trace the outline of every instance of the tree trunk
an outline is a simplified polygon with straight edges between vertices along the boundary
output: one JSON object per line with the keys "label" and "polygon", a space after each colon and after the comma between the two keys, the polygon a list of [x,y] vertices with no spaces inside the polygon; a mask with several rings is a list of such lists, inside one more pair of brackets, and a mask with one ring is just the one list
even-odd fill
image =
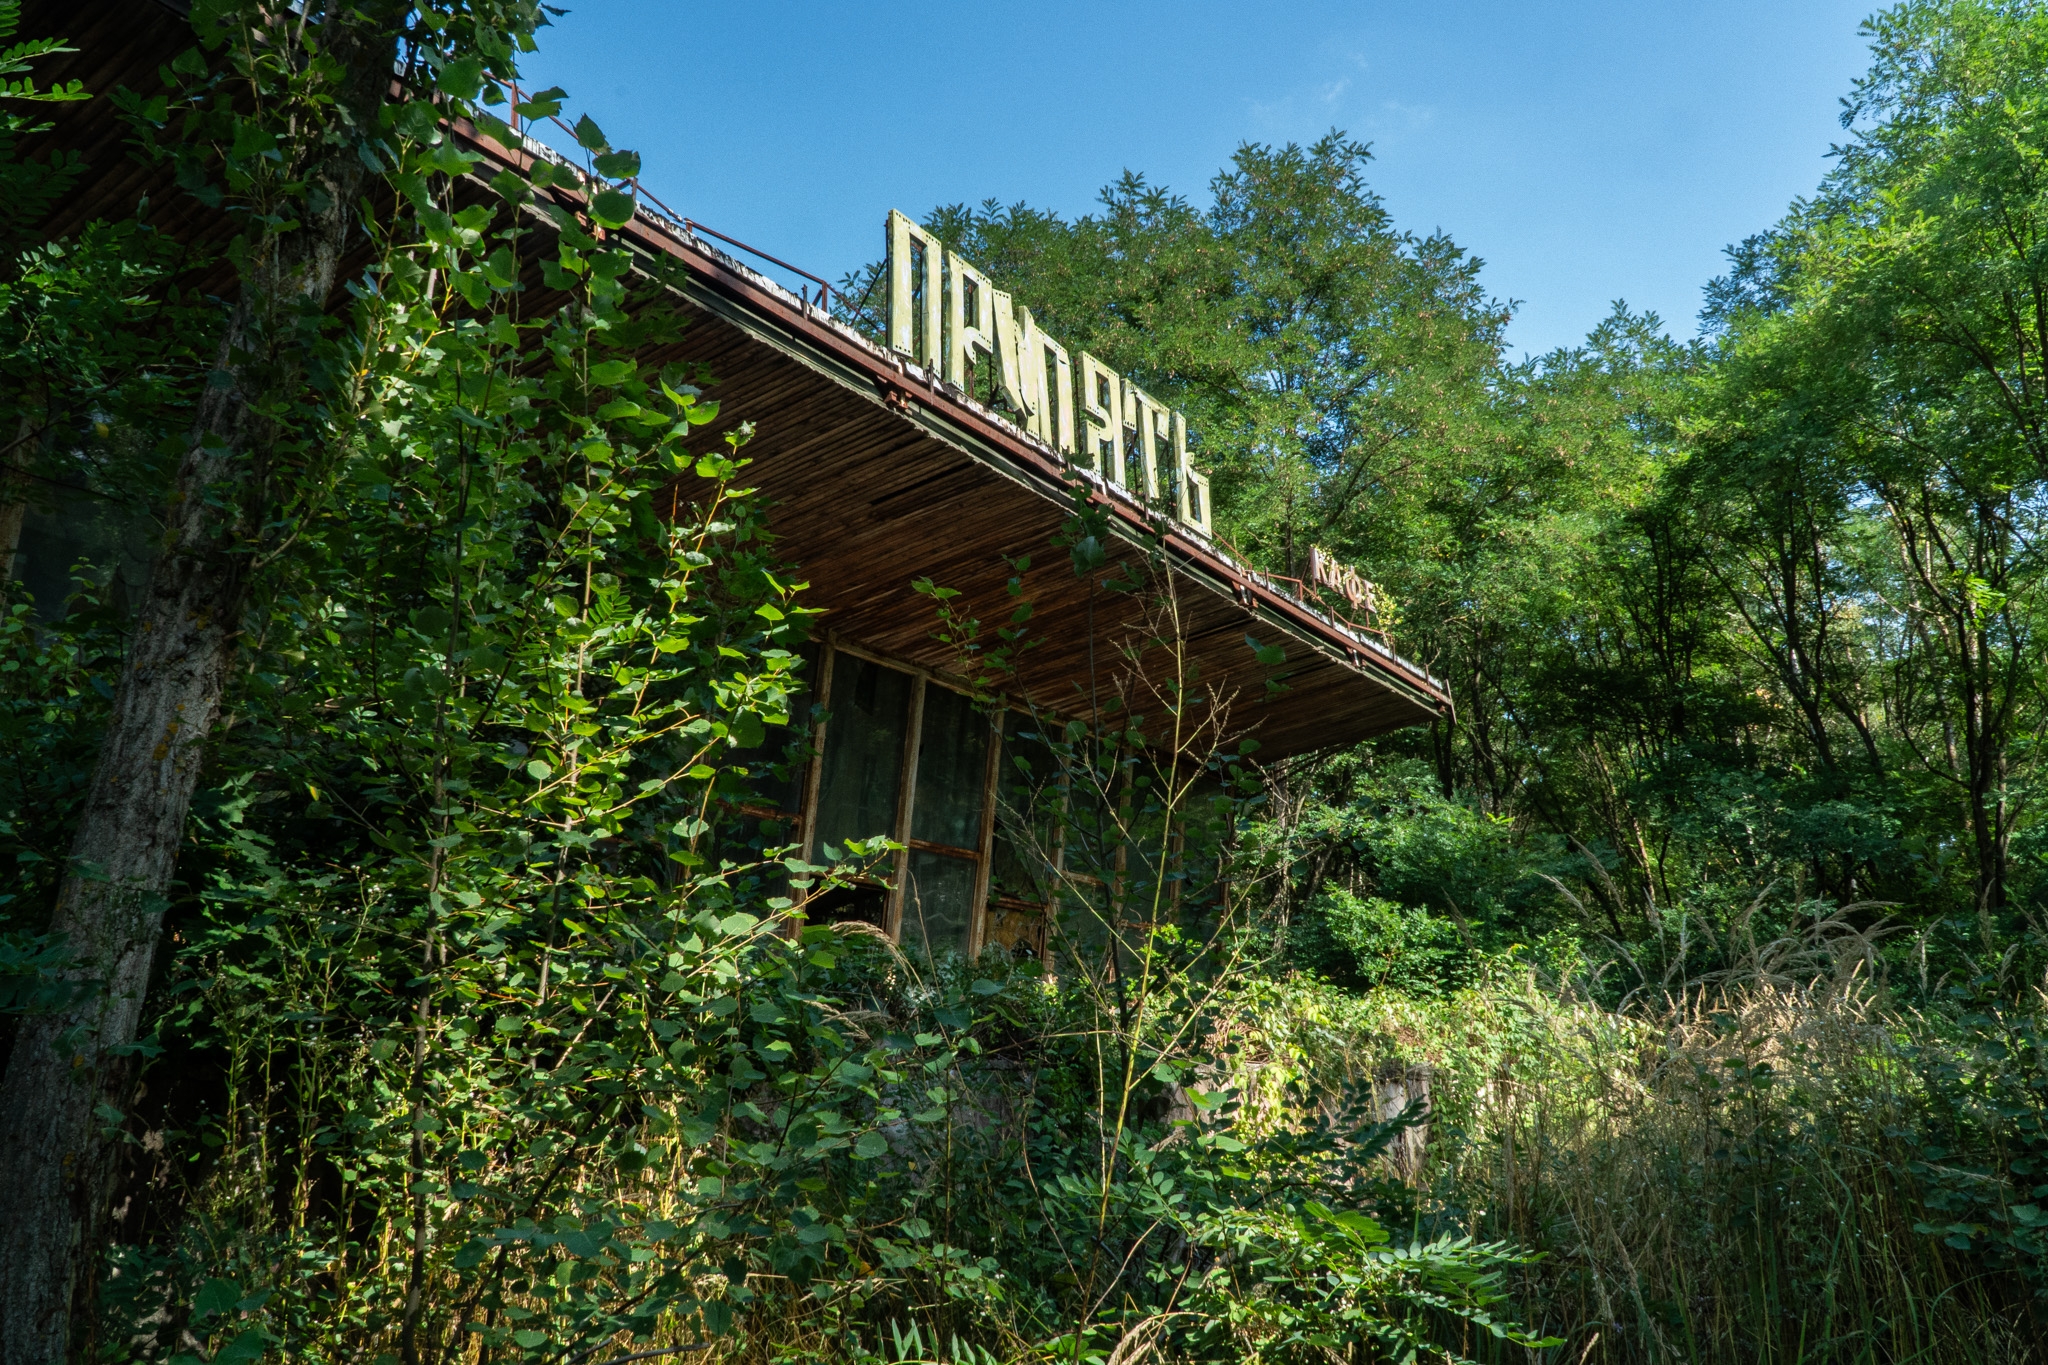
{"label": "tree trunk", "polygon": [[273,521],[273,454],[282,435],[263,414],[300,396],[310,335],[328,301],[368,172],[358,146],[376,134],[379,107],[388,94],[396,49],[395,15],[387,8],[380,21],[353,9],[326,23],[321,47],[344,71],[324,116],[329,137],[305,152],[305,198],[290,205],[293,227],[250,240],[239,296],[172,492],[164,544],[151,573],[51,924],[72,948],[80,994],[68,1007],[22,1021],[0,1093],[0,1361],[0,1365],[47,1365],[65,1359],[74,1321],[88,1313],[118,1164],[117,1134],[135,1085],[129,1049],[137,1034],[187,813],[228,674],[259,538]]}
{"label": "tree trunk", "polygon": [[1421,1105],[1420,1121],[1400,1132],[1387,1146],[1384,1155],[1400,1179],[1411,1182],[1419,1175],[1424,1161],[1433,1106],[1431,1096],[1435,1069],[1426,1064],[1407,1063],[1397,1059],[1386,1059],[1376,1065],[1373,1082],[1377,1122],[1386,1123],[1402,1115],[1410,1104]]}

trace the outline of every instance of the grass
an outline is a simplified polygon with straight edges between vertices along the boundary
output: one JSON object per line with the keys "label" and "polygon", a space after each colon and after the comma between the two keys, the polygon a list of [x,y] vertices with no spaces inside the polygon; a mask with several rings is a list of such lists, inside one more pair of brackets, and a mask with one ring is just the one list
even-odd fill
{"label": "grass", "polygon": [[1516,1287],[1524,1322],[1568,1342],[1551,1359],[1590,1362],[1944,1362],[2008,1365],[2048,1359],[2048,1328],[2020,1279],[1919,1229],[1930,1219],[1916,1165],[1926,1157],[1930,1082],[1920,1058],[1963,1046],[1953,1021],[1893,1007],[1859,972],[1804,988],[1769,981],[1689,993],[1655,1015],[1613,1013],[1520,973],[1440,1000],[1292,985],[1265,991],[1240,1025],[1241,1080],[1249,1123],[1282,1123],[1288,1103],[1330,1103],[1391,1058],[1434,1066],[1436,1113],[1420,1184],[1427,1216],[1459,1221],[1481,1238],[1510,1238],[1544,1253]]}

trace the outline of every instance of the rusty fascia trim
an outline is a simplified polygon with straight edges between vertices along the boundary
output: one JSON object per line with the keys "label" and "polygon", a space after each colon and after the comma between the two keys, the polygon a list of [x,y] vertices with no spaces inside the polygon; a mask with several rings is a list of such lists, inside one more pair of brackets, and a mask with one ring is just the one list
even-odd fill
{"label": "rusty fascia trim", "polygon": [[[632,221],[615,232],[645,254],[677,260],[686,267],[692,287],[683,291],[692,302],[983,462],[1026,490],[1060,501],[1069,497],[1076,478],[1090,486],[1090,500],[1111,512],[1121,537],[1136,550],[1159,533],[1173,566],[1185,575],[1239,601],[1254,619],[1266,619],[1337,664],[1374,681],[1434,716],[1452,715],[1454,705],[1443,683],[1384,644],[1327,617],[1273,587],[1266,578],[1191,528],[1165,521],[1126,491],[1090,471],[1072,467],[1055,451],[983,404],[903,360],[643,203]],[[454,120],[450,129],[472,150],[523,175],[540,158],[582,173],[571,160],[527,135],[515,151],[484,135],[466,120]],[[578,201],[575,190],[554,191]]]}

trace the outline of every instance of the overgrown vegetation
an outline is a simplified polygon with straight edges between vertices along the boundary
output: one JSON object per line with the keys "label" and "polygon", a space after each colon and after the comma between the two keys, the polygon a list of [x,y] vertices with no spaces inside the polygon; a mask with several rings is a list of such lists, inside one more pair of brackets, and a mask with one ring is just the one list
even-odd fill
{"label": "overgrown vegetation", "polygon": [[[1353,141],[1242,149],[1203,207],[1129,176],[1077,223],[1020,206],[938,209],[927,222],[1057,330],[1188,409],[1226,533],[1252,562],[1296,576],[1312,544],[1360,565],[1391,598],[1378,623],[1453,687],[1458,712],[1433,728],[1265,767],[1184,660],[1172,579],[1142,557],[1112,564],[1084,499],[1047,555],[1122,597],[1100,714],[1024,720],[1007,818],[1062,847],[1050,971],[1004,958],[935,960],[854,924],[789,925],[793,899],[858,877],[881,845],[824,849],[816,866],[743,802],[800,763],[812,705],[799,549],[772,540],[712,375],[638,359],[678,334],[653,271],[602,231],[627,221],[639,158],[575,124],[596,184],[555,163],[463,201],[446,113],[494,128],[544,15],[524,5],[420,7],[387,17],[415,95],[350,124],[325,13],[218,0],[160,90],[94,91],[241,236],[210,257],[136,217],[49,241],[30,230],[80,169],[18,156],[28,119],[0,129],[6,263],[0,269],[0,529],[63,496],[176,521],[197,452],[219,462],[213,551],[244,577],[175,876],[140,902],[167,927],[135,1035],[102,1038],[91,1139],[106,1157],[105,1236],[65,1303],[74,1360],[575,1361],[686,1353],[738,1361],[2034,1361],[2048,1332],[2048,1068],[2040,640],[2048,272],[2039,252],[2048,12],[2033,4],[1909,4],[1877,16],[1837,171],[1780,224],[1735,248],[1693,344],[1624,309],[1576,349],[1512,364],[1472,258],[1391,224]],[[105,985],[63,918],[96,877],[75,838],[132,689],[137,581],[85,562],[64,603],[10,580],[0,632],[0,1006],[10,1018],[10,1084],[76,1041]],[[260,289],[341,148],[373,188],[346,233],[369,261],[327,312]],[[986,635],[943,584],[920,583],[986,703],[1029,661],[1029,629]],[[28,1327],[20,1263],[8,1264],[7,1347],[68,1336],[63,1318]],[[3,100],[43,97],[22,77],[55,40],[5,53]],[[256,435],[212,441],[229,371]],[[554,179],[589,192],[583,219],[533,195]],[[541,312],[519,282],[536,270],[567,302]],[[243,303],[200,291],[227,269]]]}

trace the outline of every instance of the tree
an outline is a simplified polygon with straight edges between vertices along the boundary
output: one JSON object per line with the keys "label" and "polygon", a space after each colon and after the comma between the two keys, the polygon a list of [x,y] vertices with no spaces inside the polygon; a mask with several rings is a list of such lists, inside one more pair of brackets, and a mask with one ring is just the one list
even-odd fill
{"label": "tree", "polygon": [[420,7],[395,2],[286,11],[248,2],[194,7],[201,46],[172,64],[182,85],[170,95],[126,102],[188,188],[234,220],[240,289],[223,325],[215,371],[173,479],[164,542],[147,586],[50,927],[70,952],[80,992],[68,1006],[25,1020],[16,1038],[0,1100],[0,1219],[17,1231],[0,1266],[0,1356],[11,1362],[58,1360],[94,1274],[109,1194],[109,1134],[130,1102],[131,1055],[189,807],[223,692],[252,578],[290,535],[296,496],[318,502],[323,442],[320,407],[329,305],[362,197],[395,125],[392,72],[404,44],[412,71],[458,102],[474,97],[486,72],[509,79],[515,47],[530,47],[539,7],[517,0],[478,6]]}
{"label": "tree", "polygon": [[[1705,435],[1721,475],[1753,509],[1730,543],[1758,550],[1737,600],[1768,604],[1748,618],[1751,631],[1801,711],[1820,762],[1838,765],[1830,729],[1845,726],[1873,769],[1900,760],[1951,791],[1970,843],[1977,907],[1997,913],[2010,901],[2011,838],[2028,805],[2027,736],[2041,703],[2037,629],[2045,572],[2037,544],[2048,502],[2048,225],[2043,210],[2048,19],[2034,5],[1969,3],[1899,5],[1868,24],[1875,60],[1844,109],[1851,137],[1818,195],[1740,253],[1741,271],[1715,297],[1727,334]],[[1887,728],[1897,759],[1888,760],[1847,657],[1864,643],[1879,650]]]}

